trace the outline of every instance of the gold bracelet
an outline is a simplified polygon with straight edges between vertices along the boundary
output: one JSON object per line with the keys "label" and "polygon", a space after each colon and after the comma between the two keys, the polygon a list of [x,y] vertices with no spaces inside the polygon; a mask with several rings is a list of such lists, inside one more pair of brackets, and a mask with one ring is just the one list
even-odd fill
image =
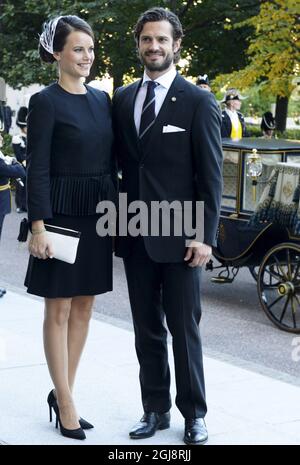
{"label": "gold bracelet", "polygon": [[33,230],[31,231],[32,235],[36,235],[40,234],[47,231],[46,230],[45,228],[41,230]]}

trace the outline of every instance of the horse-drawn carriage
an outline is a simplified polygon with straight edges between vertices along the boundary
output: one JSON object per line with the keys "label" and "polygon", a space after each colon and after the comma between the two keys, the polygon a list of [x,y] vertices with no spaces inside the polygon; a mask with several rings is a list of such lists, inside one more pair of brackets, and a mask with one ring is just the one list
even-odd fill
{"label": "horse-drawn carriage", "polygon": [[300,143],[292,141],[256,139],[246,138],[239,141],[223,140],[224,165],[223,170],[224,186],[217,247],[212,252],[219,265],[212,261],[207,266],[208,270],[222,269],[211,281],[218,283],[231,283],[241,267],[248,267],[253,277],[257,282],[257,289],[261,305],[266,314],[276,326],[283,330],[300,334],[300,164]]}

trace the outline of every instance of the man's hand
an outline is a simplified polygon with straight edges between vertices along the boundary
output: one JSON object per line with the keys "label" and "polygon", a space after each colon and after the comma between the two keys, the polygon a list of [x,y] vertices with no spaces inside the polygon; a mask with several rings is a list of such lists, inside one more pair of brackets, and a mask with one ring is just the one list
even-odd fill
{"label": "man's hand", "polygon": [[190,267],[194,267],[206,265],[210,259],[212,254],[212,250],[211,246],[199,242],[193,241],[192,240],[188,248],[185,256],[184,261],[188,261],[190,260],[192,261],[188,264]]}

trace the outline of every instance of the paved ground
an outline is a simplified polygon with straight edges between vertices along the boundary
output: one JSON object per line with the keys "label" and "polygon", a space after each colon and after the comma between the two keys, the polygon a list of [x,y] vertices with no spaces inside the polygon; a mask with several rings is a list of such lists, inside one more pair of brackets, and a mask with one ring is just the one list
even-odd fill
{"label": "paved ground", "polygon": [[[128,431],[141,415],[138,381],[138,367],[133,349],[133,334],[114,319],[108,322],[98,313],[92,322],[90,334],[81,365],[75,395],[80,414],[94,424],[95,428],[88,432],[86,441],[76,441],[63,438],[49,421],[46,397],[51,385],[43,353],[41,333],[43,314],[43,301],[10,291],[0,302],[0,374],[1,379],[0,396],[0,442],[19,445],[89,444],[124,445],[182,445],[183,421],[177,409],[173,406],[171,428],[158,433],[152,438],[136,442],[128,439]],[[209,445],[232,444],[300,444],[300,388],[267,376],[259,374],[209,356],[205,350],[205,367],[208,405],[207,423],[209,431]],[[174,400],[174,376],[172,363],[172,394]]]}

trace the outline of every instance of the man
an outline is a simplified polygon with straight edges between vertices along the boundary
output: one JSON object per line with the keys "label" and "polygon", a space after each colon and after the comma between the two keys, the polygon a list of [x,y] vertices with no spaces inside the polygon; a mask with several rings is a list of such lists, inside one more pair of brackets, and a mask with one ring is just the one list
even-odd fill
{"label": "man", "polygon": [[[20,129],[19,133],[14,135],[12,139],[12,145],[16,159],[20,163],[26,168],[26,158],[27,136],[27,123],[28,107],[21,106],[17,114],[16,124]],[[17,182],[16,187],[15,201],[16,203],[16,211],[19,213],[27,212],[26,185],[26,178],[22,179],[23,186]]]}
{"label": "man", "polygon": [[241,100],[245,98],[238,93],[237,89],[232,88],[227,91],[223,100],[221,103],[225,103],[226,108],[222,113],[222,123],[221,132],[222,138],[230,138],[234,140],[237,140],[243,137],[248,137],[248,135],[244,118],[241,112],[239,111],[241,107]]}
{"label": "man", "polygon": [[201,341],[198,327],[201,315],[200,298],[200,269],[210,258],[216,235],[222,186],[221,175],[222,154],[220,134],[221,116],[213,95],[198,88],[176,73],[174,63],[178,62],[183,31],[179,20],[175,14],[162,8],[154,8],[142,14],[135,28],[135,36],[139,57],[144,66],[143,79],[117,90],[114,97],[113,118],[116,131],[116,147],[122,171],[122,191],[128,195],[128,203],[137,200],[145,202],[148,206],[154,201],[190,200],[195,204],[197,199],[205,202],[204,243],[192,242],[187,250],[185,237],[146,236],[134,237],[118,237],[116,243],[116,255],[123,257],[124,261],[134,325],[136,349],[140,367],[140,381],[144,414],[141,420],[129,433],[131,438],[138,439],[153,436],[157,430],[168,428],[170,424],[170,375],[167,352],[167,332],[164,325],[164,315],[173,338],[177,393],[176,404],[185,419],[184,441],[188,444],[201,444],[207,441],[207,433],[204,417],[207,410],[205,396]]}
{"label": "man", "polygon": [[12,112],[11,107],[6,105],[6,99],[4,102],[4,105],[0,105],[0,118],[1,126],[5,127],[4,128],[4,132],[8,134],[9,134],[10,129],[12,124]]}
{"label": "man", "polygon": [[[0,240],[4,219],[6,214],[10,213],[11,209],[10,188],[9,182],[9,178],[21,178],[25,176],[25,171],[21,164],[19,164],[13,157],[4,156],[0,150]],[[0,298],[6,293],[5,289],[0,287]],[[0,149],[3,144],[3,139],[0,133]]]}
{"label": "man", "polygon": [[272,139],[274,136],[274,132],[276,128],[276,124],[275,119],[272,113],[273,112],[268,111],[263,114],[261,122],[261,128],[262,134],[263,132],[262,138],[267,139]]}
{"label": "man", "polygon": [[206,74],[202,75],[199,75],[197,78],[196,82],[196,86],[200,88],[208,91],[211,92],[211,88],[209,82],[208,75]]}

